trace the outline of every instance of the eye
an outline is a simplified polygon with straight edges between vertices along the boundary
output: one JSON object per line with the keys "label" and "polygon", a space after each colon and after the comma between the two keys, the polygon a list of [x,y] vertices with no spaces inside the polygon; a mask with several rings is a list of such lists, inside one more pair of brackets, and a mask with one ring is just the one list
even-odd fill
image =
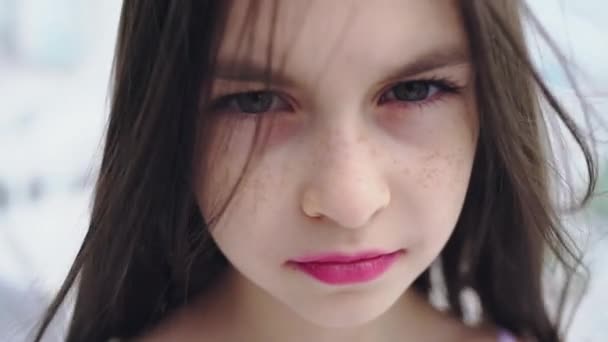
{"label": "eye", "polygon": [[463,88],[464,87],[450,80],[442,78],[432,78],[430,79],[423,79],[401,82],[396,84],[380,97],[380,103],[390,102],[395,101],[402,104],[426,104],[441,98],[445,95],[460,93]]}
{"label": "eye", "polygon": [[402,82],[396,85],[383,95],[380,102],[393,101],[416,102],[424,101],[432,97],[442,90],[447,90],[448,86],[429,81],[411,81],[407,82]]}
{"label": "eye", "polygon": [[281,110],[288,106],[280,97],[273,92],[269,91],[252,91],[250,92],[245,92],[228,95],[220,99],[213,107],[217,110],[237,113],[252,114],[262,114],[267,112]]}
{"label": "eye", "polygon": [[234,99],[237,106],[240,111],[248,113],[254,113],[265,112],[269,110],[273,102],[273,94],[266,92],[250,92],[236,95]]}

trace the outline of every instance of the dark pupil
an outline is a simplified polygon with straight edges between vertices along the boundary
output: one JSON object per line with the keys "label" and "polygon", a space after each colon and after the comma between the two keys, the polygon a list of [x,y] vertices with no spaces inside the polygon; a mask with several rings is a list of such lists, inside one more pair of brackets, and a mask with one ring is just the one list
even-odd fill
{"label": "dark pupil", "polygon": [[236,103],[241,111],[248,113],[256,113],[268,111],[272,102],[272,95],[268,92],[251,92],[249,93],[241,94],[236,97]]}
{"label": "dark pupil", "polygon": [[424,100],[428,96],[429,90],[429,86],[427,83],[419,82],[408,82],[397,85],[394,90],[395,96],[398,100],[407,101],[419,101]]}

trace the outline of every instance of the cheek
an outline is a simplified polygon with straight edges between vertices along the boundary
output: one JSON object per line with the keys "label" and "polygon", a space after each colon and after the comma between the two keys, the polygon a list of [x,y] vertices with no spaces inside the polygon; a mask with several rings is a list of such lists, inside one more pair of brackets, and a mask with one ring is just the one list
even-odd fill
{"label": "cheek", "polygon": [[[265,155],[271,150],[279,148],[289,139],[293,139],[306,123],[301,116],[276,114],[276,116],[268,116],[259,122],[259,131],[256,141],[256,121],[252,119],[229,119],[219,123],[211,150],[215,151],[209,156],[209,160],[201,165],[200,169],[209,171],[205,179],[197,179],[197,197],[203,212],[209,215],[216,215],[230,197],[233,188],[239,181],[239,177],[244,176],[234,194],[245,193],[250,197],[252,192],[257,197],[252,201],[245,200],[243,206],[248,208],[255,212],[272,192],[264,191],[265,188],[274,189],[283,188],[285,181],[285,175],[290,174],[287,169],[293,163],[282,163],[284,170],[278,170],[273,166],[269,167]],[[280,181],[278,185],[269,184],[276,180]]]}
{"label": "cheek", "polygon": [[[471,106],[472,97],[468,96],[461,101],[453,101],[450,106],[445,106],[426,122],[420,125],[419,129],[413,139],[418,142],[422,152],[418,165],[416,178],[418,186],[425,191],[436,196],[444,196],[448,198],[464,198],[469,182],[477,143],[478,131],[478,124],[477,113]],[[460,206],[459,201],[452,201],[456,206]],[[445,203],[441,199],[438,203]]]}
{"label": "cheek", "polygon": [[416,176],[415,177],[417,185],[422,191],[435,196],[445,195],[447,199],[454,196],[459,197],[464,196],[470,179],[470,173],[474,154],[471,147],[467,146],[462,148],[441,153],[439,152],[432,152],[422,160]]}
{"label": "cheek", "polygon": [[270,180],[263,176],[255,177],[259,173],[253,172],[249,181],[242,183],[212,231],[211,235],[219,249],[230,262],[233,267],[250,280],[263,287],[272,283],[277,283],[273,280],[276,275],[275,268],[269,266],[281,260],[285,256],[284,249],[291,244],[290,239],[284,239],[287,234],[285,227],[278,222],[286,222],[281,214],[280,203],[271,196],[273,193],[271,189],[276,189],[273,178]]}
{"label": "cheek", "polygon": [[411,244],[413,255],[419,256],[414,258],[421,268],[426,268],[439,254],[449,239],[457,223],[468,187],[471,161],[472,156],[468,153],[457,154],[435,154],[429,155],[426,161],[422,160],[419,169],[408,169],[407,184],[402,184],[402,189],[406,189],[400,195],[404,201],[402,219],[407,222],[405,226],[407,239]]}
{"label": "cheek", "polygon": [[404,208],[405,219],[410,221],[410,234],[420,243],[434,250],[443,245],[453,231],[463,206],[470,180],[476,145],[476,132],[470,128],[475,127],[475,123],[455,120],[451,120],[433,129],[432,142],[419,145],[416,153],[412,153],[404,160],[400,169],[399,180],[399,197],[403,203],[399,206]]}
{"label": "cheek", "polygon": [[259,224],[260,219],[257,217],[255,209],[256,204],[246,199],[249,197],[241,185],[228,204],[211,229],[211,235],[221,251],[234,265],[251,264],[248,260],[248,256],[255,255],[259,256],[265,251],[257,249],[266,234],[261,228]]}
{"label": "cheek", "polygon": [[[266,223],[272,218],[275,211],[276,203],[274,203],[271,189],[276,189],[275,181],[278,177],[273,177],[273,172],[262,165],[249,165],[248,170],[244,171],[246,156],[246,151],[240,151],[230,156],[240,155],[229,159],[225,159],[218,163],[213,170],[206,192],[198,191],[197,196],[202,212],[211,213],[216,219],[215,224],[211,227],[212,235],[220,247],[228,255],[247,250],[251,256],[251,249],[262,245],[262,241],[272,235],[272,225]],[[240,175],[242,178],[237,185]]]}
{"label": "cheek", "polygon": [[222,122],[218,124],[209,147],[209,152],[206,160],[202,160],[198,166],[198,172],[195,180],[197,201],[204,217],[208,220],[212,217],[216,217],[221,211],[241,177],[246,177],[245,168],[250,151],[255,127],[243,121],[236,121],[232,122]]}

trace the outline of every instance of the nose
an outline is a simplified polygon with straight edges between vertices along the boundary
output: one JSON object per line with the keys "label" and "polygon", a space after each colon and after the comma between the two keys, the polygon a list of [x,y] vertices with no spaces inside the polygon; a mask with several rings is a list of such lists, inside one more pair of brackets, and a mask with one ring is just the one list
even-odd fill
{"label": "nose", "polygon": [[369,226],[371,221],[385,208],[389,205],[391,196],[389,187],[381,172],[381,164],[374,158],[368,139],[350,139],[333,137],[313,154],[314,161],[310,163],[311,167],[301,197],[301,209],[305,215],[311,218],[326,220],[339,227],[355,229]]}

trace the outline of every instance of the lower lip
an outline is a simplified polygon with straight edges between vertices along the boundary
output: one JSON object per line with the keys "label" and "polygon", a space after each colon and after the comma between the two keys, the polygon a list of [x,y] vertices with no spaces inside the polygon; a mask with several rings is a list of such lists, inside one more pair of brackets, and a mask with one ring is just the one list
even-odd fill
{"label": "lower lip", "polygon": [[342,285],[368,282],[378,278],[387,271],[395,262],[403,251],[399,251],[392,253],[378,256],[373,258],[349,262],[311,262],[299,263],[297,262],[289,263],[297,269],[306,273],[316,279],[324,283],[334,285]]}

